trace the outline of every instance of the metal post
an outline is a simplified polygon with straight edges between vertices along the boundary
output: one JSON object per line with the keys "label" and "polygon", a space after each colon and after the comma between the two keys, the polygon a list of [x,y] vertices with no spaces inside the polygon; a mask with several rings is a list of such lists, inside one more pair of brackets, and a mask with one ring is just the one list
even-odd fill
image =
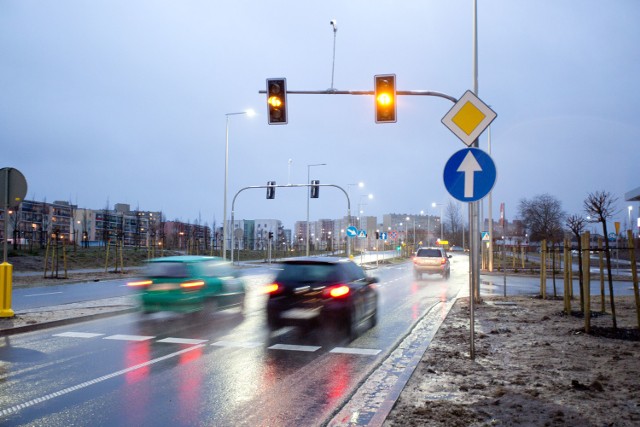
{"label": "metal post", "polygon": [[[307,194],[306,227],[306,256],[309,257],[309,238],[310,234],[309,225],[309,220],[310,198],[310,186],[307,190]],[[320,163],[318,164],[312,164],[308,165],[308,171],[307,184],[311,185],[310,184],[310,168],[314,166],[323,166],[327,163]]]}
{"label": "metal post", "polygon": [[226,118],[225,152],[224,182],[224,191],[223,214],[223,251],[222,255],[223,259],[226,259],[227,243],[228,228],[227,227],[227,203],[228,181],[228,168],[229,146],[229,116],[234,115],[239,115],[248,114],[248,111],[242,111],[244,112],[227,113],[225,114]]}

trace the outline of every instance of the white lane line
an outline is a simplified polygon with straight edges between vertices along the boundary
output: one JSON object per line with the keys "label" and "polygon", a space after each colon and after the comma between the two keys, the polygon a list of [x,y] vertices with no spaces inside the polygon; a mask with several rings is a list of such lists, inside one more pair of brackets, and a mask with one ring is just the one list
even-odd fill
{"label": "white lane line", "polygon": [[218,341],[211,344],[213,346],[223,347],[228,348],[244,348],[246,349],[259,347],[263,344],[259,342],[237,342],[227,341],[221,340],[223,341]]}
{"label": "white lane line", "polygon": [[154,336],[147,336],[129,335],[115,334],[117,335],[113,335],[105,337],[102,339],[113,340],[135,341],[144,341],[149,340],[155,338]]}
{"label": "white lane line", "polygon": [[321,348],[320,346],[313,346],[295,345],[281,344],[278,344],[268,347],[269,349],[280,350],[298,351],[307,352],[314,352]]}
{"label": "white lane line", "polygon": [[195,339],[187,339],[179,338],[170,337],[156,341],[159,343],[163,343],[184,344],[201,344],[206,342],[209,340]]}
{"label": "white lane line", "polygon": [[61,294],[64,293],[60,291],[58,292],[40,293],[36,294],[32,294],[24,295],[24,297],[25,297],[44,296],[57,294]]}
{"label": "white lane line", "polygon": [[92,380],[87,381],[71,387],[66,388],[61,390],[8,408],[0,411],[0,416],[5,416],[34,405],[69,393],[104,381],[127,373],[159,362],[199,348],[204,347],[204,345],[197,345],[154,359],[130,367]]}
{"label": "white lane line", "polygon": [[104,335],[105,334],[97,333],[96,333],[74,332],[64,332],[66,333],[55,334],[52,336],[61,337],[82,338],[92,338]]}
{"label": "white lane line", "polygon": [[354,348],[336,347],[329,352],[332,353],[350,354],[357,355],[377,355],[382,351],[379,349],[372,349],[358,348]]}

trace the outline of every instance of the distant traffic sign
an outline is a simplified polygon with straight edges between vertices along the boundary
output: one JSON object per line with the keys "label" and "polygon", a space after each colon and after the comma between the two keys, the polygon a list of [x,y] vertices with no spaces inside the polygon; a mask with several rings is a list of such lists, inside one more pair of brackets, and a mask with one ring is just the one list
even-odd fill
{"label": "distant traffic sign", "polygon": [[490,237],[489,232],[485,231],[483,231],[482,233],[481,231],[482,241],[490,241]]}
{"label": "distant traffic sign", "polygon": [[388,238],[388,234],[385,232],[381,232],[379,235],[380,240],[387,240]]}
{"label": "distant traffic sign", "polygon": [[465,202],[473,202],[481,199],[489,193],[495,183],[496,177],[496,168],[494,163],[490,156],[483,151],[477,148],[467,148],[454,153],[446,163],[443,176],[445,185],[449,193],[458,200]]}
{"label": "distant traffic sign", "polygon": [[349,226],[348,228],[347,226],[346,233],[347,237],[352,237],[350,238],[356,237],[358,233],[358,229],[354,226]]}
{"label": "distant traffic sign", "polygon": [[362,229],[364,230],[359,230],[358,233],[358,237],[361,238],[365,238],[367,237],[367,233],[366,230]]}
{"label": "distant traffic sign", "polygon": [[498,116],[492,109],[483,102],[471,91],[467,91],[443,118],[442,123],[447,127],[468,146],[471,146],[475,140],[490,124]]}

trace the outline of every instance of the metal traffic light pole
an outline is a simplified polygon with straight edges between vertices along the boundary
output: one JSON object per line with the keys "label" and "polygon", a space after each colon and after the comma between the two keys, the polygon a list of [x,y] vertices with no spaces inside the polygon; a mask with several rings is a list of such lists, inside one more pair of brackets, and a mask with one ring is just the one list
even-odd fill
{"label": "metal traffic light pole", "polygon": [[[340,189],[344,194],[347,200],[347,212],[348,222],[351,223],[351,216],[350,199],[347,192],[343,188],[338,185],[330,184],[297,184],[275,185],[251,186],[245,187],[239,190],[233,197],[231,209],[231,225],[232,229],[231,236],[231,262],[234,262],[235,233],[233,231],[235,211],[235,205],[236,199],[240,193],[246,190],[253,189],[285,188],[318,186],[319,187],[334,187]],[[347,257],[350,257],[350,246],[347,244]],[[307,193],[309,197],[309,192],[307,192]]]}
{"label": "metal traffic light pole", "polygon": [[[326,90],[317,91],[307,90],[287,90],[286,94],[308,94],[331,95],[375,95],[375,91],[371,90],[336,90],[328,89]],[[449,100],[454,103],[455,103],[459,100],[452,96],[440,92],[427,90],[397,90],[395,95],[407,95],[430,96],[440,97]],[[259,94],[267,94],[266,90],[260,90]]]}

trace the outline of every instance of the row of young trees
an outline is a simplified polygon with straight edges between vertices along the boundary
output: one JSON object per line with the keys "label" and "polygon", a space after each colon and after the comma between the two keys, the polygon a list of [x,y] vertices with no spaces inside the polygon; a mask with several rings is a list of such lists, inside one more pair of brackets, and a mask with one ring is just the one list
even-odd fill
{"label": "row of young trees", "polygon": [[[594,248],[582,248],[581,236],[586,230],[587,224],[594,223],[601,224],[603,237],[612,316],[614,328],[617,328],[615,308],[611,261],[611,250],[608,237],[607,222],[620,212],[616,208],[617,198],[607,191],[598,191],[588,194],[583,203],[584,214],[574,214],[568,215],[563,211],[559,200],[548,194],[539,195],[529,200],[525,199],[521,200],[519,207],[520,217],[530,233],[531,242],[546,240],[558,249],[567,232],[571,233],[577,241],[577,250],[580,255],[584,249],[590,251]],[[579,266],[580,282],[582,285],[582,257],[579,257]]]}

